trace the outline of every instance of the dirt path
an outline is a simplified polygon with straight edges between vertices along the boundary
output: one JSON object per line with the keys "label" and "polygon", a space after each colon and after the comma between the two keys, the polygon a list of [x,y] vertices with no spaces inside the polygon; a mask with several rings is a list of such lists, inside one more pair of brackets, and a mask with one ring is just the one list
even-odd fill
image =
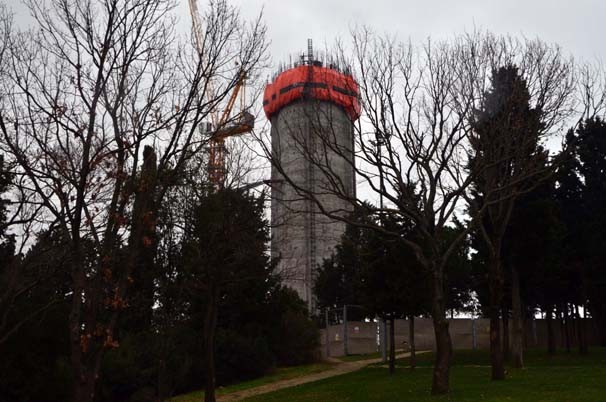
{"label": "dirt path", "polygon": [[[296,386],[360,370],[368,365],[381,362],[382,358],[375,358],[373,359],[363,360],[351,362],[338,362],[335,367],[325,371],[291,379],[274,382],[257,387],[231,393],[220,396],[216,399],[221,402],[228,402],[239,401],[249,397],[267,393],[282,389]],[[401,358],[408,357],[410,353],[400,353],[395,358]],[[331,361],[337,362],[337,359],[331,359]],[[418,355],[426,352],[417,352]]]}

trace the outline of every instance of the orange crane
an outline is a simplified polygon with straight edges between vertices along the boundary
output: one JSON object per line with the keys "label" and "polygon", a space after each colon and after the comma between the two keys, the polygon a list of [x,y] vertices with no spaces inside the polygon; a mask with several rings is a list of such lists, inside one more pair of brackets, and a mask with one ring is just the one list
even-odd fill
{"label": "orange crane", "polygon": [[[217,111],[211,112],[211,119],[213,122],[205,134],[209,136],[209,155],[208,168],[209,180],[216,190],[223,187],[225,180],[226,173],[225,160],[226,153],[225,140],[230,137],[237,136],[251,132],[254,127],[254,116],[245,110],[245,85],[246,75],[244,71],[240,71],[232,93],[224,110],[219,120],[217,118]],[[200,17],[197,5],[197,0],[189,0],[190,11],[192,18],[192,22],[194,41],[199,54],[203,57],[203,48],[204,36]],[[231,113],[237,99],[240,94],[240,111],[239,115],[230,120]],[[212,94],[212,85],[209,85],[210,91]]]}
{"label": "orange crane", "polygon": [[[209,156],[208,169],[210,182],[217,188],[221,188],[224,184],[226,171],[225,166],[225,159],[226,153],[225,140],[230,137],[237,136],[251,132],[254,127],[255,117],[244,109],[244,89],[245,75],[241,73],[237,83],[225,108],[222,115],[210,133],[209,146]],[[230,122],[230,115],[237,97],[241,92],[241,111],[239,115]]]}

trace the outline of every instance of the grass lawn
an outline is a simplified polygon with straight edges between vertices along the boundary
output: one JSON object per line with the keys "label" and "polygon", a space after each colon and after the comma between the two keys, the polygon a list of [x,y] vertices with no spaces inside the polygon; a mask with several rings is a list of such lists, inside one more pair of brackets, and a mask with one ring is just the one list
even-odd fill
{"label": "grass lawn", "polygon": [[367,360],[381,357],[381,352],[375,352],[377,353],[367,354],[356,354],[345,356],[337,357],[338,360],[345,362],[352,362],[356,361]]}
{"label": "grass lawn", "polygon": [[[309,365],[281,368],[277,368],[273,373],[263,377],[223,387],[217,388],[217,395],[221,395],[242,390],[256,387],[277,381],[290,379],[324,371],[334,367],[334,364],[323,362]],[[204,398],[204,391],[202,390],[172,398],[170,402],[198,402]]]}
{"label": "grass lawn", "polygon": [[451,375],[452,394],[433,398],[429,393],[432,371],[432,354],[426,354],[417,356],[419,367],[413,372],[403,366],[408,364],[407,359],[402,359],[394,376],[390,377],[386,368],[376,365],[357,372],[336,377],[247,399],[248,402],[258,401],[319,402],[373,402],[425,401],[438,402],[446,401],[467,402],[476,401],[499,402],[606,402],[606,349],[592,348],[589,356],[582,357],[574,353],[567,354],[562,352],[552,358],[542,351],[530,351],[526,357],[527,367],[522,370],[508,369],[507,380],[493,383],[490,379],[489,354],[484,351],[456,351]]}

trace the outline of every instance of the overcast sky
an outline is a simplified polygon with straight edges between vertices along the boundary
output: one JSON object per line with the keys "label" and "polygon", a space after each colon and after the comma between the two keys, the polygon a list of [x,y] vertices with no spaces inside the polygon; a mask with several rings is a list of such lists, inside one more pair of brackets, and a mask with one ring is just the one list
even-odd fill
{"label": "overcast sky", "polygon": [[408,0],[396,1],[390,0],[239,0],[244,15],[253,15],[263,8],[272,43],[271,50],[275,60],[283,59],[289,54],[305,49],[307,37],[312,38],[317,43],[332,43],[335,37],[347,37],[350,25],[366,24],[380,32],[385,31],[396,34],[403,39],[412,38],[413,42],[421,41],[428,37],[443,38],[478,27],[498,33],[508,33],[540,38],[548,42],[557,42],[567,51],[581,58],[606,58],[606,0]]}
{"label": "overcast sky", "polygon": [[[240,5],[243,17],[253,18],[263,9],[271,43],[271,54],[275,62],[285,60],[290,55],[306,49],[306,39],[311,37],[319,48],[325,43],[332,44],[336,37],[347,38],[349,27],[358,24],[365,24],[380,32],[390,32],[404,39],[412,38],[413,42],[423,41],[426,37],[443,38],[479,27],[497,33],[508,33],[533,37],[539,37],[545,41],[558,43],[568,52],[582,59],[606,58],[606,0],[372,0],[365,1],[355,0],[232,0],[233,4]],[[16,11],[18,20],[27,21],[27,11],[20,0],[2,0]],[[188,0],[179,0],[178,12],[182,21],[181,27],[189,28]],[[208,0],[198,0],[200,8],[204,7]]]}
{"label": "overcast sky", "polygon": [[[591,60],[600,59],[606,62],[606,0],[375,0],[232,0],[232,4],[240,5],[243,18],[253,19],[263,10],[265,22],[268,28],[271,57],[275,63],[288,60],[288,56],[306,50],[306,38],[312,38],[319,49],[326,43],[332,45],[337,37],[347,39],[350,27],[363,23],[378,32],[392,33],[403,40],[412,39],[413,43],[419,43],[427,38],[442,39],[478,28],[498,34],[522,35],[532,38],[538,37],[547,42],[560,44],[565,52],[573,55],[578,59]],[[178,0],[179,30],[187,34],[192,27],[187,0]],[[0,0],[14,9],[18,23],[27,24],[28,12],[20,0]],[[207,5],[209,0],[198,0],[201,9]]]}

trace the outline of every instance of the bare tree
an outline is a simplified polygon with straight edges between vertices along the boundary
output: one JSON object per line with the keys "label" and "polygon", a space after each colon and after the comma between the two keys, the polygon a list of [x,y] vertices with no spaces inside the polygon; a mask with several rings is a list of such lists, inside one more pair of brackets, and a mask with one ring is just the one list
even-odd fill
{"label": "bare tree", "polygon": [[[22,257],[24,250],[28,245],[36,227],[36,217],[39,207],[29,204],[26,192],[21,191],[18,180],[12,172],[13,166],[5,161],[4,155],[0,154],[0,260],[2,261],[0,271],[0,346],[17,333],[22,326],[38,316],[56,303],[58,299],[52,298],[41,305],[32,306],[31,310],[18,314],[14,311],[17,304],[24,299],[39,285],[49,278],[49,270],[42,270],[38,264],[32,264]],[[13,19],[11,13],[4,5],[0,3],[0,82],[4,82],[8,72],[9,46],[13,29]],[[4,110],[8,101],[5,86],[0,86],[0,110]],[[13,229],[17,228],[19,239]]]}
{"label": "bare tree", "polygon": [[597,61],[593,63],[587,63],[580,65],[577,71],[577,81],[579,88],[577,91],[578,97],[577,101],[581,108],[580,120],[584,121],[590,119],[597,117],[602,117],[606,115],[606,67],[602,61]]}
{"label": "bare tree", "polygon": [[[384,198],[385,204],[375,206],[377,213],[398,215],[415,223],[418,239],[404,239],[405,244],[413,250],[420,264],[430,275],[432,294],[431,310],[437,346],[431,393],[440,394],[449,392],[449,372],[452,353],[452,346],[446,314],[447,263],[459,244],[468,236],[478,218],[485,212],[486,203],[477,207],[469,225],[454,238],[445,236],[445,230],[452,225],[456,216],[465,214],[464,206],[469,197],[474,179],[483,169],[469,172],[473,113],[478,107],[488,84],[493,67],[523,51],[540,61],[527,60],[534,100],[540,102],[551,127],[566,118],[562,110],[569,106],[569,89],[557,87],[552,91],[564,91],[561,98],[541,98],[541,88],[553,85],[543,71],[530,71],[530,67],[539,69],[550,65],[541,61],[553,55],[541,53],[541,42],[523,42],[482,33],[460,36],[453,41],[435,43],[430,40],[418,48],[409,43],[400,43],[389,37],[379,37],[367,29],[353,31],[353,58],[347,57],[348,51],[340,44],[337,51],[344,64],[349,63],[359,84],[363,110],[362,120],[354,128],[353,148],[339,143],[337,134],[340,129],[322,107],[310,112],[306,124],[316,128],[315,143],[295,138],[295,150],[273,149],[265,144],[265,150],[273,165],[289,186],[293,187],[300,196],[312,201],[319,212],[335,220],[361,225],[347,218],[346,211],[334,211],[325,201],[328,195],[347,201],[353,207],[364,208],[365,198]],[[289,176],[283,167],[280,155],[286,151],[300,153],[317,171],[319,185],[313,190]],[[345,163],[355,170],[357,191],[351,192],[335,167],[340,163]],[[373,225],[373,229],[389,233],[385,228]],[[337,154],[339,159],[327,158],[326,154]],[[538,46],[535,53],[527,49]]]}
{"label": "bare tree", "polygon": [[8,101],[0,116],[1,149],[16,166],[20,190],[27,195],[28,202],[40,208],[36,218],[41,227],[58,229],[68,240],[72,290],[69,322],[74,401],[92,401],[104,351],[119,345],[116,336],[119,313],[128,307],[127,292],[141,255],[155,251],[154,237],[158,206],[189,158],[203,150],[208,140],[198,131],[198,125],[223,103],[243,72],[254,78],[266,55],[265,29],[259,20],[247,25],[242,22],[237,10],[223,1],[212,2],[203,16],[207,30],[200,53],[189,43],[177,44],[172,0],[100,0],[94,1],[52,0],[44,2],[26,1],[36,22],[36,29],[18,34],[10,43],[9,82],[3,83]]}
{"label": "bare tree", "polygon": [[[465,174],[466,148],[470,128],[467,122],[476,100],[473,95],[478,77],[462,61],[466,55],[474,59],[470,50],[458,43],[433,43],[429,41],[419,49],[392,39],[378,37],[366,29],[353,32],[353,71],[359,83],[364,113],[362,121],[356,126],[353,135],[354,148],[336,142],[338,127],[331,127],[331,116],[324,116],[320,108],[309,116],[310,124],[319,128],[316,143],[311,145],[303,141],[296,141],[296,150],[319,171],[320,183],[319,190],[313,191],[288,177],[281,165],[280,150],[267,151],[274,167],[300,195],[313,200],[318,210],[333,219],[350,222],[344,211],[333,211],[321,201],[328,194],[348,202],[354,207],[365,208],[364,198],[379,195],[387,202],[376,212],[399,215],[414,222],[419,234],[418,240],[404,239],[405,244],[413,250],[421,265],[430,274],[433,294],[431,307],[437,346],[432,389],[434,395],[449,392],[449,372],[452,348],[446,317],[446,285],[445,268],[450,256],[467,233],[463,233],[451,242],[445,242],[444,229],[450,223],[471,182]],[[334,153],[355,170],[358,192],[351,192],[335,168],[335,161],[324,157],[327,151]],[[372,226],[377,230],[396,235],[379,226]],[[340,56],[347,62],[345,50],[341,47]]]}

